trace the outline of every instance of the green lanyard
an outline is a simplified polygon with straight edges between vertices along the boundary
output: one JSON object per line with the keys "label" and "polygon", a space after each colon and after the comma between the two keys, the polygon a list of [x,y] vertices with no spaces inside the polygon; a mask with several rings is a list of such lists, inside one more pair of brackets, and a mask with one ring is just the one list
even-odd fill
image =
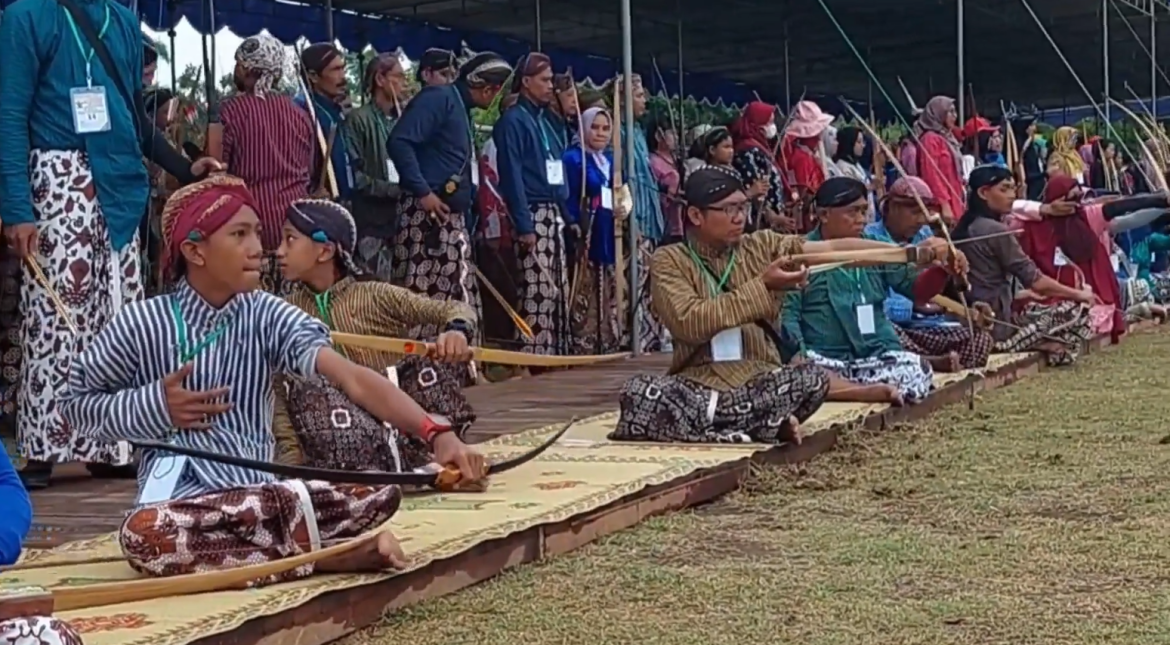
{"label": "green lanyard", "polygon": [[[544,119],[539,115],[534,116],[526,110],[519,108],[526,114],[533,124],[538,129],[542,143],[544,152],[548,160],[554,160],[555,158],[551,147],[547,130],[547,125]],[[558,144],[560,143],[560,138],[556,137],[554,132],[554,136],[557,140]]]}
{"label": "green lanyard", "polygon": [[711,290],[712,296],[717,296],[721,292],[728,281],[736,263],[736,256],[734,251],[732,251],[727,265],[717,282],[714,274],[708,266],[695,252],[689,244],[686,247],[692,259],[701,270],[708,281]]}
{"label": "green lanyard", "polygon": [[[330,331],[334,331],[334,326],[331,317],[331,291],[327,291],[319,294],[314,294],[315,303],[322,320]],[[343,356],[348,358],[348,355],[344,348],[338,345],[333,349]]]}
{"label": "green lanyard", "polygon": [[334,330],[330,314],[330,309],[331,291],[326,291],[322,293],[314,295],[316,305],[323,321],[330,330]]}
{"label": "green lanyard", "polygon": [[224,319],[216,328],[193,347],[188,347],[187,326],[181,313],[179,304],[177,299],[171,297],[171,306],[175,324],[179,349],[180,365],[184,365],[191,361],[199,354],[219,339],[225,331],[231,319]]}
{"label": "green lanyard", "polygon": [[[86,84],[88,88],[92,88],[92,67],[91,62],[95,52],[92,46],[87,50],[74,20],[71,14],[67,10],[63,10],[72,30],[77,46],[85,61],[85,66]],[[109,26],[111,10],[107,1],[105,8],[104,22],[98,34],[98,40],[103,39]],[[115,73],[114,70],[108,70],[108,73]]]}

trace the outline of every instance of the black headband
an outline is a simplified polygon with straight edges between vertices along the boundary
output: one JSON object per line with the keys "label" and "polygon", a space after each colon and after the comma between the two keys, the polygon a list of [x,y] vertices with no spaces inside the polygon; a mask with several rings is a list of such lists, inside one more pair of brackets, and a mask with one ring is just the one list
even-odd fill
{"label": "black headband", "polygon": [[850,177],[833,177],[824,181],[815,194],[815,206],[822,208],[832,208],[846,206],[867,197],[868,189],[865,184],[858,180]]}
{"label": "black headband", "polygon": [[723,200],[743,189],[743,184],[735,171],[714,166],[705,166],[696,170],[687,178],[684,189],[684,195],[687,204],[699,208],[706,208]]}

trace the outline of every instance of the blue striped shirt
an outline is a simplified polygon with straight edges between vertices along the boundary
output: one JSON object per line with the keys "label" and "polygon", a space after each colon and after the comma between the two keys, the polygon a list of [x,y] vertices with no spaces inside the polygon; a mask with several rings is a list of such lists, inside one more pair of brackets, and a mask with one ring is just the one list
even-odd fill
{"label": "blue striped shirt", "polygon": [[[140,439],[173,441],[183,446],[270,462],[274,454],[272,377],[276,371],[306,377],[314,375],[318,350],[331,342],[326,326],[282,299],[262,291],[238,295],[221,308],[212,307],[183,280],[174,293],[131,304],[120,311],[71,365],[67,388],[59,405],[62,416],[84,437],[103,442]],[[212,418],[210,430],[175,430],[171,424],[162,379],[180,367],[179,326],[185,324],[188,350],[223,325],[222,334],[193,358],[194,366],[184,385],[193,392],[231,387],[226,399],[234,406],[227,412]],[[273,475],[190,458],[170,498],[176,499],[223,489],[272,481]],[[147,450],[140,457],[138,481],[140,491],[147,482],[160,455]],[[176,302],[183,321],[177,322],[173,307]]]}

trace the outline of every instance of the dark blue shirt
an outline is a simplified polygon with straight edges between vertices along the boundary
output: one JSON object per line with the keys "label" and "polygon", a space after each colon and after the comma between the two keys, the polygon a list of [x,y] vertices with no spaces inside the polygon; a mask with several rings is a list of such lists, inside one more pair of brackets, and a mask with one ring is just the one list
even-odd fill
{"label": "dark blue shirt", "polygon": [[6,452],[0,459],[0,566],[13,564],[19,558],[24,540],[30,528],[32,519],[32,509],[30,499]]}
{"label": "dark blue shirt", "polygon": [[[105,88],[110,124],[108,131],[85,134],[75,133],[70,89],[86,87],[85,62],[63,7],[54,0],[18,0],[5,10],[0,21],[0,46],[4,59],[0,82],[0,130],[6,139],[0,147],[0,213],[5,224],[35,223],[29,168],[30,149],[87,151],[100,207],[114,248],[119,251],[131,241],[147,208],[149,183],[132,109],[96,54],[91,61],[92,86]],[[122,81],[131,93],[142,90],[143,49],[139,20],[128,8],[110,0],[75,0],[97,31],[101,32],[109,6],[109,24],[102,39],[122,75]],[[92,48],[79,27],[78,32],[87,55]]]}
{"label": "dark blue shirt", "polygon": [[[313,93],[313,112],[325,141],[329,142],[330,132],[335,130],[330,153],[330,159],[337,184],[339,200],[349,200],[353,187],[353,170],[348,147],[342,131],[344,115],[336,102]],[[296,103],[307,110],[305,95],[301,94],[295,98]],[[320,172],[326,172],[324,163]]]}
{"label": "dark blue shirt", "polygon": [[[425,87],[408,103],[401,117],[391,130],[387,151],[399,174],[399,187],[409,195],[420,198],[432,193],[440,196],[453,212],[469,214],[473,197],[472,168],[477,163],[472,146],[472,123],[470,115],[471,101],[462,83]],[[460,177],[455,194],[446,196],[446,185],[454,175]]]}
{"label": "dark blue shirt", "polygon": [[565,147],[563,123],[546,109],[538,107],[526,98],[521,97],[515,106],[505,111],[494,126],[493,140],[497,148],[498,189],[520,235],[533,233],[531,205],[552,203],[562,207],[567,223],[573,223],[572,216],[564,207],[568,197],[568,188],[563,177],[560,185],[549,185],[546,162],[562,163]]}

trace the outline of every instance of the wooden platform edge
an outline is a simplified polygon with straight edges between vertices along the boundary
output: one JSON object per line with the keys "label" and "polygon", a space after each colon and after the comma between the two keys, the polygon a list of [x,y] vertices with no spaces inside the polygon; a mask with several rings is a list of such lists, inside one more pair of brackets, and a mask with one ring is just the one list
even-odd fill
{"label": "wooden platform edge", "polygon": [[[921,404],[877,412],[858,423],[843,423],[812,435],[799,446],[787,445],[758,453],[751,459],[743,459],[696,472],[672,482],[652,486],[607,505],[554,524],[533,527],[504,538],[489,541],[456,556],[435,562],[424,568],[374,584],[326,593],[294,609],[250,620],[234,630],[201,638],[190,645],[275,645],[292,641],[300,645],[325,645],[378,621],[385,613],[443,596],[489,579],[509,569],[572,551],[600,538],[631,527],[651,516],[704,504],[735,490],[749,473],[753,462],[768,464],[791,464],[805,462],[835,447],[843,433],[860,428],[878,430],[923,419],[945,406],[965,401],[974,387],[976,393],[1000,388],[1046,369],[1043,357],[1034,353],[1026,358],[947,385],[935,391]],[[1108,336],[1091,341],[1089,353],[1111,346]],[[1156,328],[1156,324],[1138,325],[1130,329],[1135,332]]]}

